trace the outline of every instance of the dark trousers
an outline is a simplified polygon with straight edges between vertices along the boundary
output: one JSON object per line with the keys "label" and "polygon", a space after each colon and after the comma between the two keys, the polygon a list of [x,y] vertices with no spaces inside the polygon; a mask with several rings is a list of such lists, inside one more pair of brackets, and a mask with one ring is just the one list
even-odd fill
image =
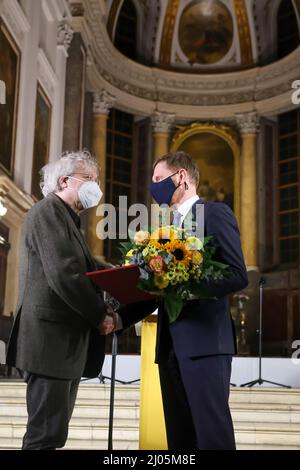
{"label": "dark trousers", "polygon": [[26,396],[28,417],[27,430],[24,436],[22,450],[53,450],[64,446],[68,435],[68,427],[72,414],[77,394],[80,379],[70,380],[66,380],[37,375],[29,372],[24,372],[24,379],[27,384],[27,389]]}
{"label": "dark trousers", "polygon": [[231,415],[228,403],[232,357],[225,355],[178,359],[172,349],[167,360],[159,365],[159,369],[167,436],[169,450],[235,450],[235,440]]}

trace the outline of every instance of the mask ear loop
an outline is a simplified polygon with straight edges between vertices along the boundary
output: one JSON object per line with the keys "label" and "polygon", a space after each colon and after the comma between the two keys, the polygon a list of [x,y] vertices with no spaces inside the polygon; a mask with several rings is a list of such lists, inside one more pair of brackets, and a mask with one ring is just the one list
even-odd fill
{"label": "mask ear loop", "polygon": [[[184,186],[186,192],[189,188],[188,184],[185,182],[184,181]],[[177,188],[181,185],[180,181],[177,187]],[[178,169],[177,174],[179,171]]]}

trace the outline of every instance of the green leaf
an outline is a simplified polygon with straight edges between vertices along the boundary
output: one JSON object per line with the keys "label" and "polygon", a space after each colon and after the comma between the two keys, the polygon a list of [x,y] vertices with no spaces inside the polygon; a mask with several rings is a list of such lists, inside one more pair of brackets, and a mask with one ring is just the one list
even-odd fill
{"label": "green leaf", "polygon": [[123,258],[124,257],[125,257],[128,251],[130,251],[134,246],[134,244],[130,242],[121,242],[118,247],[118,249],[121,253]]}
{"label": "green leaf", "polygon": [[184,301],[179,296],[174,293],[170,293],[165,295],[164,300],[164,305],[168,315],[170,323],[174,322],[178,317],[180,314],[184,304]]}
{"label": "green leaf", "polygon": [[228,268],[230,266],[228,265],[217,261],[211,260],[210,259],[210,264],[213,266],[217,267],[221,269],[225,269],[224,270]]}
{"label": "green leaf", "polygon": [[166,264],[166,265],[170,264],[171,260],[172,261],[174,257],[171,253],[163,252],[165,251],[160,251],[158,254],[161,256]]}
{"label": "green leaf", "polygon": [[120,245],[122,247],[128,251],[133,248],[134,244],[131,242],[121,242]]}

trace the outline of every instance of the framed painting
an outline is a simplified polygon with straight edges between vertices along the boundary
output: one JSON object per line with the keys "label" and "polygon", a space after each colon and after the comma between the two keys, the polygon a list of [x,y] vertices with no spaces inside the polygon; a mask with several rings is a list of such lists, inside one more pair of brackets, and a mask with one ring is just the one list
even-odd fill
{"label": "framed painting", "polygon": [[51,129],[51,122],[52,106],[47,96],[39,83],[37,89],[36,105],[35,126],[32,174],[32,184],[31,193],[35,200],[41,199],[42,195],[40,187],[40,170],[49,160],[50,137]]}
{"label": "framed painting", "polygon": [[5,85],[6,95],[5,104],[0,104],[0,166],[9,176],[13,177],[14,159],[15,150],[16,128],[18,102],[19,84],[20,62],[21,55],[19,50],[8,30],[0,18],[0,79]]}
{"label": "framed painting", "polygon": [[234,203],[234,158],[232,150],[227,142],[222,138],[212,133],[204,132],[190,136],[181,144],[180,149],[185,151],[191,155],[197,161],[200,170],[201,180],[198,190],[198,194],[202,199],[207,200],[226,203],[233,209]]}
{"label": "framed painting", "polygon": [[227,54],[231,47],[233,40],[233,20],[230,12],[223,2],[216,0],[195,0],[188,4],[183,11],[180,18],[178,36],[180,46],[183,52],[186,56],[191,64],[197,64],[208,65],[217,63]]}

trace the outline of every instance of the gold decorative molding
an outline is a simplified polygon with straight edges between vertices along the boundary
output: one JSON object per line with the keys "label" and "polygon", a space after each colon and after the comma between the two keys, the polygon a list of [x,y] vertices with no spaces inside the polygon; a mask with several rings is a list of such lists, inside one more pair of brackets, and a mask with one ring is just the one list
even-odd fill
{"label": "gold decorative molding", "polygon": [[178,130],[172,138],[170,151],[177,151],[185,140],[194,135],[201,133],[211,133],[216,135],[223,139],[230,147],[232,151],[234,159],[234,211],[239,222],[240,220],[240,162],[241,146],[240,137],[237,131],[228,125],[206,122],[202,123],[195,123],[185,126],[177,126]]}
{"label": "gold decorative molding", "polygon": [[233,128],[227,125],[223,124],[218,124],[211,122],[207,122],[199,123],[195,122],[186,126],[182,125],[177,125],[177,131],[173,137],[171,143],[172,151],[176,151],[185,140],[190,137],[198,133],[202,133],[206,132],[215,134],[224,139],[234,151],[240,151],[240,137],[237,131]]}
{"label": "gold decorative molding", "polygon": [[144,66],[120,55],[110,40],[102,12],[100,0],[88,0],[84,18],[73,18],[72,25],[76,31],[80,31],[89,47],[90,53],[93,59],[88,69],[88,90],[95,92],[104,89],[115,96],[118,106],[130,113],[145,115],[150,115],[157,109],[162,112],[175,113],[178,120],[209,120],[218,115],[218,119],[234,119],[236,112],[249,112],[256,108],[260,114],[269,115],[274,115],[291,109],[291,83],[299,78],[300,68],[300,46],[287,56],[266,66],[254,67],[228,73],[215,73],[211,74],[175,72],[161,68]]}
{"label": "gold decorative molding", "polygon": [[108,34],[111,40],[113,40],[113,36],[114,28],[116,20],[120,5],[122,1],[123,0],[113,0],[109,13],[108,19],[107,22],[107,28]]}
{"label": "gold decorative molding", "polygon": [[238,28],[240,45],[241,57],[241,64],[253,64],[253,59],[252,44],[249,24],[249,20],[246,7],[245,0],[234,0],[234,5],[236,16]]}
{"label": "gold decorative molding", "polygon": [[180,0],[169,0],[165,15],[163,28],[161,42],[160,50],[159,63],[163,65],[169,65],[171,61],[171,55],[172,43],[174,32],[175,22],[179,6]]}

